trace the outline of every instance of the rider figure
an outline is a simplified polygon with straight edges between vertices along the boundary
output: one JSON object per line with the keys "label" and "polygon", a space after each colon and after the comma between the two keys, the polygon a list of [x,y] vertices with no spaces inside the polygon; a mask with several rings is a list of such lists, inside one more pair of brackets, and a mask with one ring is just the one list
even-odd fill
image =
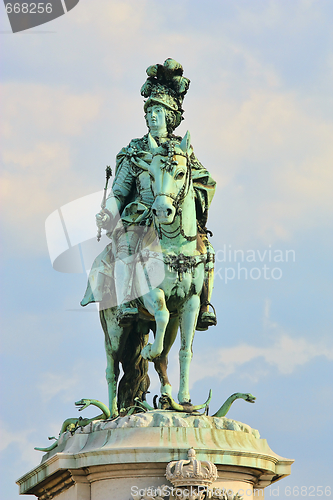
{"label": "rider figure", "polygon": [[[134,265],[138,244],[144,235],[144,231],[151,221],[151,207],[154,202],[147,165],[151,160],[148,142],[148,134],[139,139],[133,139],[128,146],[122,149],[116,158],[116,171],[111,193],[106,202],[106,207],[96,217],[97,227],[107,229],[107,234],[112,240],[112,252],[114,256],[114,274],[118,308],[118,321],[121,326],[125,326],[138,317],[138,310],[132,288]],[[183,70],[180,64],[168,58],[163,65],[150,66],[147,70],[148,77],[140,92],[147,99],[144,104],[145,118],[149,131],[159,145],[168,141],[180,143],[182,138],[172,134],[183,118],[182,102],[189,85],[189,80],[182,76]],[[196,329],[205,330],[212,325],[216,325],[215,312],[209,310],[213,284],[214,260],[214,250],[208,240],[206,225],[209,207],[215,192],[215,182],[192,152],[190,159],[196,204],[196,214],[198,231],[206,247],[208,257],[205,269],[204,287],[201,296],[201,306]],[[89,285],[82,306],[99,299],[93,297]]]}

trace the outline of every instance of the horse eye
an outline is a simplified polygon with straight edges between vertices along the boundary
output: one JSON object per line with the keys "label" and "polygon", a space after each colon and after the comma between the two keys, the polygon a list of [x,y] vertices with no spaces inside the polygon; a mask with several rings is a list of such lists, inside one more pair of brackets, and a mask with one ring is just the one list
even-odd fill
{"label": "horse eye", "polygon": [[180,180],[183,179],[184,175],[184,171],[183,173],[182,171],[178,173],[175,178],[176,180]]}

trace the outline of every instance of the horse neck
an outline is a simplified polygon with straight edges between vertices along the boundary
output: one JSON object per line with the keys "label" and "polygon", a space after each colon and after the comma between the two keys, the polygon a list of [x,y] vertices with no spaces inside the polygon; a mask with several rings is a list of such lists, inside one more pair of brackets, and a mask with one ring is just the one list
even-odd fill
{"label": "horse neck", "polygon": [[[195,205],[194,190],[192,185],[191,185],[188,192],[180,206],[182,210],[182,216],[176,215],[172,224],[161,224],[161,229],[168,233],[173,232],[177,233],[177,229],[179,229],[181,224],[183,231],[186,236],[191,237],[197,234],[197,226]],[[178,254],[183,253],[189,255],[196,253],[197,245],[196,239],[193,241],[189,241],[181,234],[180,234],[174,238],[168,238],[163,231],[163,235],[161,239],[161,244],[162,248],[168,251],[172,251]]]}

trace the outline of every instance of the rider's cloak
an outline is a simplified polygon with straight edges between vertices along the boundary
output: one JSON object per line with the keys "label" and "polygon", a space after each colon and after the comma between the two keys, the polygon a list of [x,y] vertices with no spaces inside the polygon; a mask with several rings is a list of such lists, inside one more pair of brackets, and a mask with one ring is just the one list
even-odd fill
{"label": "rider's cloak", "polygon": [[[139,139],[133,139],[127,147],[122,148],[116,158],[116,168],[114,180],[109,198],[116,198],[119,209],[119,214],[113,214],[117,223],[113,231],[122,230],[123,226],[144,226],[151,222],[151,207],[154,201],[147,166],[152,161],[152,156],[149,150],[148,134]],[[114,283],[114,263],[116,252],[115,243],[110,232],[106,235],[111,238],[111,243],[98,255],[93,264],[89,275],[87,289],[80,305],[84,306],[93,302],[102,302],[107,296],[107,307],[113,307],[117,305]],[[210,174],[199,161],[192,150],[190,157],[193,185],[195,193],[196,215],[199,232],[205,234],[209,208],[215,192],[216,184]],[[180,144],[182,138],[173,135],[169,138]]]}

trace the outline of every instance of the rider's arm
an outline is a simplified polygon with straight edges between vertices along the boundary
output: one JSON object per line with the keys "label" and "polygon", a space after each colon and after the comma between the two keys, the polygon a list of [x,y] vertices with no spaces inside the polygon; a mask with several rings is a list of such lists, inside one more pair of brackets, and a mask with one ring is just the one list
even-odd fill
{"label": "rider's arm", "polygon": [[132,172],[131,166],[129,161],[125,158],[122,162],[117,169],[111,192],[107,199],[106,204],[106,208],[111,212],[114,217],[122,212],[132,194],[135,183],[135,179]]}
{"label": "rider's arm", "polygon": [[126,148],[125,148],[116,156],[116,171],[114,180],[111,191],[106,201],[105,209],[96,215],[96,222],[98,226],[108,230],[109,232],[115,226],[124,208],[130,199],[135,188],[135,178],[133,175],[129,159],[125,156]]}

